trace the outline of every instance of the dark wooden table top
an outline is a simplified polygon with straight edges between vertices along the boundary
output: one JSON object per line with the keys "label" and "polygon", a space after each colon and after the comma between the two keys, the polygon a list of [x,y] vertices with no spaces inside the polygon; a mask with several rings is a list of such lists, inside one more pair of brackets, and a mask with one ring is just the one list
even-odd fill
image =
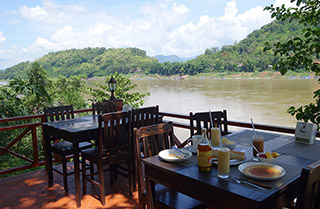
{"label": "dark wooden table top", "polygon": [[[57,121],[43,123],[44,128],[48,129],[50,131],[55,132],[57,131],[67,133],[74,134],[93,131],[97,131],[98,129],[98,116],[94,115],[96,116],[86,116],[78,117],[73,119]],[[68,140],[70,137],[66,136],[62,136],[62,138]],[[55,134],[60,136],[62,134],[56,133]],[[73,138],[75,138],[76,137],[71,137]]]}
{"label": "dark wooden table top", "polygon": [[[281,208],[293,199],[296,195],[298,190],[298,186],[301,168],[311,164],[315,160],[285,154],[281,154],[273,163],[282,166],[286,171],[285,175],[279,179],[270,181],[264,181],[254,180],[272,187],[265,191],[254,188],[248,185],[239,184],[230,179],[221,179],[217,177],[217,165],[213,164],[211,172],[202,172],[198,171],[197,160],[196,153],[191,158],[185,161],[177,163],[172,163],[166,162],[156,156],[144,159],[146,175],[150,180],[167,186],[210,205],[220,208]],[[265,151],[271,151],[275,149],[281,153],[281,148],[290,143],[295,139],[291,136],[275,134],[273,139],[271,136],[265,143]],[[246,162],[252,161],[252,148],[244,145],[237,145],[236,150],[246,152]],[[230,167],[230,176],[237,176],[242,178],[248,180],[238,169],[238,165]],[[233,138],[244,144],[241,138],[244,132],[240,132],[236,134],[233,134]]]}

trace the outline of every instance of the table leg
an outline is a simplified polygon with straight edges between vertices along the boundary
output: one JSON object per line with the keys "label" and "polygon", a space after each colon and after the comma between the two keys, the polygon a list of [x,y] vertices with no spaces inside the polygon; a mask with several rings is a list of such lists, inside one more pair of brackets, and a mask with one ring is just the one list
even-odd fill
{"label": "table leg", "polygon": [[153,180],[152,182],[148,176],[146,176],[146,188],[147,204],[147,208],[150,209],[154,209],[155,207],[155,186]]}
{"label": "table leg", "polygon": [[79,159],[79,142],[78,144],[77,140],[73,140],[73,144],[74,158],[74,165],[75,177],[76,201],[77,207],[81,207],[81,194],[80,177]]}
{"label": "table leg", "polygon": [[45,154],[46,166],[46,170],[48,178],[48,185],[50,188],[53,184],[53,180],[52,159],[51,147],[50,136],[45,134],[44,133],[44,137],[45,143],[44,141],[45,149]]}

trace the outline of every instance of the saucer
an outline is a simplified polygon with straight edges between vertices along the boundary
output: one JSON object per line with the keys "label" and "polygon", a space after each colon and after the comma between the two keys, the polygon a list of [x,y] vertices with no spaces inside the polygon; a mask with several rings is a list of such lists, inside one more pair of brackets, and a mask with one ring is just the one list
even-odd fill
{"label": "saucer", "polygon": [[193,149],[195,148],[191,146],[192,147],[190,147],[187,149],[193,153],[197,153],[197,150]]}

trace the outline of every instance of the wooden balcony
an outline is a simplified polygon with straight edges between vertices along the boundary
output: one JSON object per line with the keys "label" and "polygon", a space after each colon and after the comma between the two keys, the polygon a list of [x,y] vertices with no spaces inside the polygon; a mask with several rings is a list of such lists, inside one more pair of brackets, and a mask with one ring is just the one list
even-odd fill
{"label": "wooden balcony", "polygon": [[[6,209],[23,208],[76,208],[75,195],[75,186],[73,180],[74,176],[69,176],[69,193],[66,194],[63,187],[63,180],[61,175],[54,173],[54,183],[53,187],[48,188],[48,181],[45,170],[42,169],[6,178],[1,178],[2,175],[41,166],[45,164],[44,160],[39,159],[39,152],[40,143],[36,140],[42,136],[41,122],[44,115],[35,115],[31,116],[25,116],[12,118],[0,119],[0,123],[4,123],[20,121],[26,121],[17,125],[4,126],[0,127],[0,131],[21,130],[20,134],[5,147],[0,146],[0,157],[5,154],[10,154],[14,157],[17,157],[26,161],[25,165],[0,171],[0,208]],[[94,187],[88,183],[87,195],[82,196],[81,203],[81,208],[138,208],[138,194],[136,190],[131,197],[128,192],[128,181],[120,176],[112,187],[109,183],[109,173],[106,173],[106,207],[102,206],[99,196],[99,189]],[[173,121],[175,128],[190,129],[189,120],[189,115],[161,112],[160,113],[165,121]],[[27,158],[22,154],[16,153],[9,150],[22,139],[27,137],[27,134],[31,135],[33,154],[33,158]],[[293,128],[271,126],[270,125],[256,124],[255,128],[261,130],[291,134],[295,134]],[[239,128],[251,128],[251,124],[242,122],[228,121],[228,126]],[[84,110],[77,110],[74,112],[79,114],[92,111],[90,109]],[[73,161],[68,165],[72,170]],[[320,132],[317,132],[317,137],[320,137]]]}
{"label": "wooden balcony", "polygon": [[[75,189],[72,178],[75,176],[69,176],[68,183],[69,181],[69,194],[66,194],[63,187],[63,180],[61,175],[54,173],[54,184],[50,189],[48,186],[48,181],[46,175],[45,169],[34,171],[2,179],[0,179],[0,208],[5,209],[15,209],[17,208],[22,209],[26,208],[35,209],[71,209],[76,208],[75,195]],[[109,174],[107,171],[105,176],[106,180],[106,207],[102,206],[99,197],[99,189],[92,186],[90,182],[88,185],[87,194],[82,197],[80,208],[90,209],[113,208],[138,208],[138,193],[136,190],[132,196],[128,193],[128,180],[120,176],[112,187],[109,183]],[[67,167],[72,170],[73,162],[70,162]]]}

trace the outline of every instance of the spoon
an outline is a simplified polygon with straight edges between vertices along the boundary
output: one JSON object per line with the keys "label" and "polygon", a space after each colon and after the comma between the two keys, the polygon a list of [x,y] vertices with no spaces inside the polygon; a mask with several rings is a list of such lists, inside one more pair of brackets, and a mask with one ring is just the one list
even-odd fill
{"label": "spoon", "polygon": [[252,147],[254,148],[257,153],[257,155],[260,155],[260,153],[258,149],[252,144],[254,143],[251,143]]}
{"label": "spoon", "polygon": [[184,157],[188,157],[188,155],[189,154],[185,153],[176,147],[174,146],[172,146],[172,150],[173,149],[177,151],[183,155]]}

